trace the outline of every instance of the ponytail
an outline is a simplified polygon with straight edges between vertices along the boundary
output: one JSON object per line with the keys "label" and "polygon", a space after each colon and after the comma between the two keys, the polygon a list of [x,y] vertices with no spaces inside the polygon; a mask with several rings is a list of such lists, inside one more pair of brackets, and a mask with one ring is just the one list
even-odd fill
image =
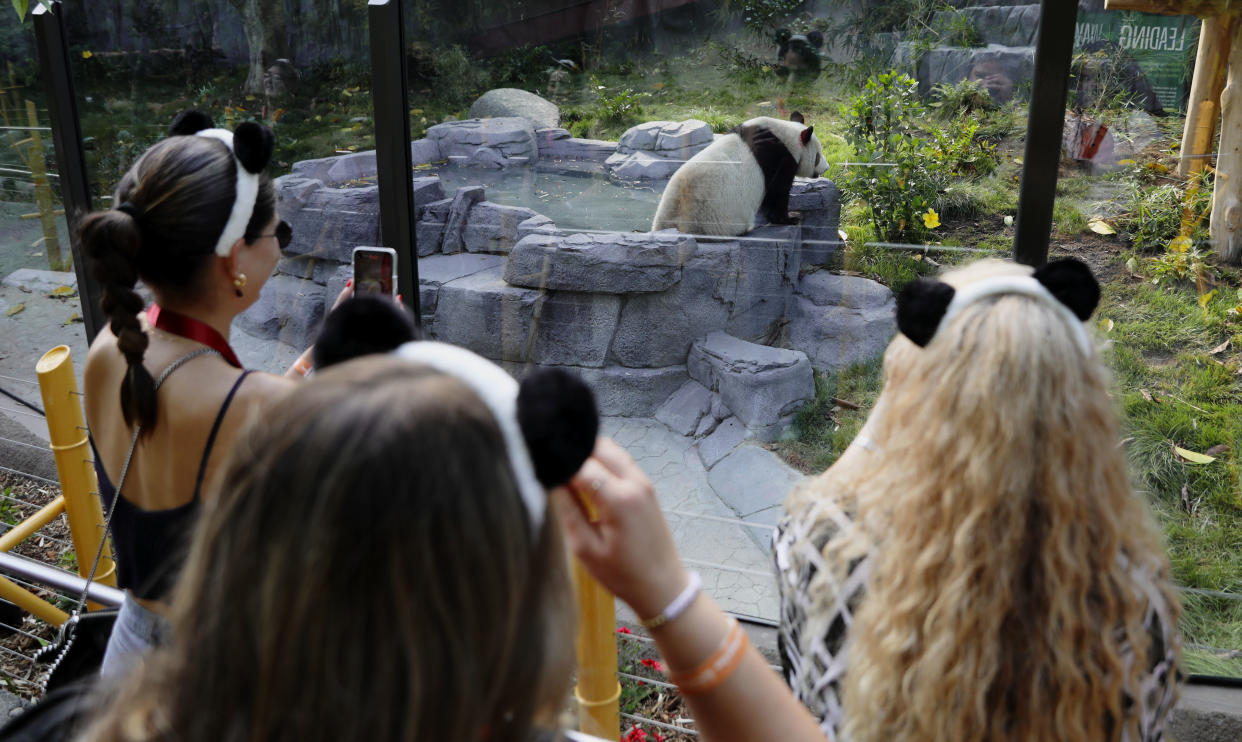
{"label": "ponytail", "polygon": [[143,300],[134,289],[138,279],[138,264],[142,243],[139,227],[132,211],[110,210],[90,214],[83,219],[80,235],[85,252],[93,261],[93,275],[103,288],[101,308],[108,317],[110,329],[117,339],[117,346],[127,361],[127,370],[120,392],[121,411],[127,426],[141,425],[145,434],[155,427],[157,412],[155,382],[142,361],[150,339],[143,330],[138,315],[143,309]]}

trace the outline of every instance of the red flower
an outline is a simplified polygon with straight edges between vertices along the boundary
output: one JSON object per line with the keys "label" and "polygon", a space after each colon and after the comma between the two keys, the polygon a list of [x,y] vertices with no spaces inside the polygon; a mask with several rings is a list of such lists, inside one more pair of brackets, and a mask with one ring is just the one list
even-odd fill
{"label": "red flower", "polygon": [[626,627],[622,626],[617,628],[617,633],[626,634],[632,634],[631,630]]}
{"label": "red flower", "polygon": [[658,672],[663,673],[665,672],[665,668],[663,664],[654,659],[647,658],[640,661],[645,666],[653,669]]}
{"label": "red flower", "polygon": [[646,732],[641,729],[636,723],[621,739],[621,742],[646,742],[648,736]]}

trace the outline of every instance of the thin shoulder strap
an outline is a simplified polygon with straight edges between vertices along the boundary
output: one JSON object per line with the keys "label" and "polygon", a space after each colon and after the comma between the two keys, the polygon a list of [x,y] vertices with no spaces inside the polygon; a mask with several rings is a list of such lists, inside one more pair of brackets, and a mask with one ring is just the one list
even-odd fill
{"label": "thin shoulder strap", "polygon": [[[142,428],[140,423],[135,428],[127,454],[125,458],[119,478],[114,488],[115,494],[104,523],[104,530],[107,534],[117,503],[120,499],[122,490]],[[154,384],[154,391],[157,392],[169,375],[186,363],[201,356],[212,354],[220,356],[219,352],[210,348],[200,348],[184,355],[174,361],[160,373]],[[91,568],[74,612],[75,615],[81,612],[101,558],[103,547],[109,539],[103,538],[93,561]]]}
{"label": "thin shoulder strap", "polygon": [[225,415],[229,408],[240,385],[252,370],[245,370],[239,376],[231,387],[215,419],[204,449],[197,475],[192,501],[198,501],[209,458],[214,446],[215,441]]}

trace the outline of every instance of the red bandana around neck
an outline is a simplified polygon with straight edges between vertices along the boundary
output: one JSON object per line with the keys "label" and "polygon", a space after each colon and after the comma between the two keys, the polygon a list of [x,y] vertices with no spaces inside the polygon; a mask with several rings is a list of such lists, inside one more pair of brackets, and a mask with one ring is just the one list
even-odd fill
{"label": "red bandana around neck", "polygon": [[149,322],[156,328],[200,343],[220,353],[228,363],[240,369],[242,365],[227,341],[218,331],[201,321],[161,307],[154,303],[146,313]]}

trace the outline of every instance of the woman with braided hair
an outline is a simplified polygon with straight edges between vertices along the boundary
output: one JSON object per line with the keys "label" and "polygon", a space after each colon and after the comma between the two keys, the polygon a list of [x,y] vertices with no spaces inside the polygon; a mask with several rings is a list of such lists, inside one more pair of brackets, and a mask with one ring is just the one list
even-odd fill
{"label": "woman with braided hair", "polygon": [[[81,241],[103,290],[102,307],[110,322],[90,347],[85,368],[86,407],[102,497],[109,508],[120,586],[128,591],[104,659],[103,675],[122,673],[140,652],[157,641],[165,624],[160,612],[177,572],[186,532],[199,510],[200,498],[249,413],[258,403],[281,395],[293,383],[290,379],[243,370],[227,339],[232,319],[255,302],[292,232],[276,218],[273,186],[265,172],[274,145],[270,129],[246,122],[232,132],[214,128],[206,115],[191,111],[178,116],[169,137],[149,148],[127,172],[114,192],[114,208],[86,216],[81,227]],[[134,287],[140,279],[156,299],[148,310]]]}
{"label": "woman with braided hair", "polygon": [[976,742],[996,740],[1160,740],[1175,699],[1178,674],[1177,601],[1158,531],[1129,481],[1109,380],[1085,326],[1099,299],[1099,287],[1083,263],[1062,259],[1036,270],[999,261],[983,261],[907,287],[897,299],[898,334],[885,356],[885,387],[863,430],[833,467],[790,494],[775,543],[781,600],[780,647],[787,680],[827,733],[852,742]]}

